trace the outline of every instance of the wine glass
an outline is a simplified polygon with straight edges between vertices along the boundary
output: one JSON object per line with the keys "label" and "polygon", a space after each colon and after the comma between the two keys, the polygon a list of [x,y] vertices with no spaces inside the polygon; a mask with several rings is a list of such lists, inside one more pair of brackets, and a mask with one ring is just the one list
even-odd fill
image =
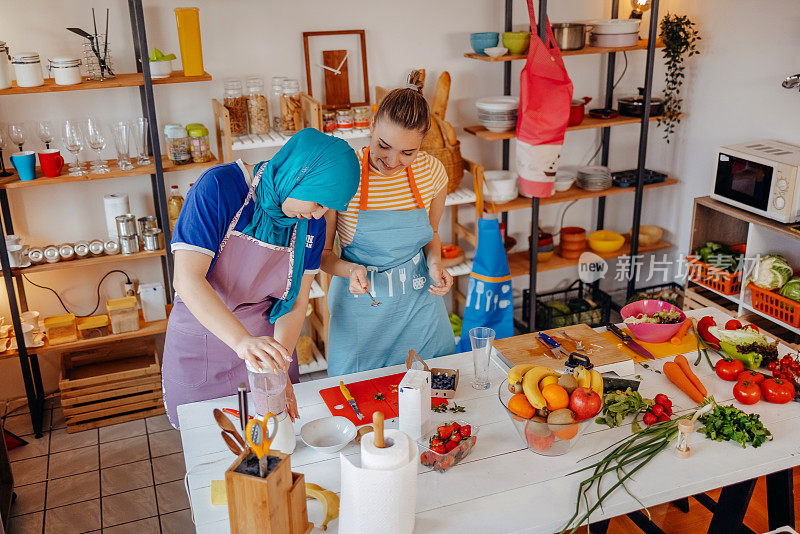
{"label": "wine glass", "polygon": [[134,167],[130,160],[130,151],[129,147],[130,141],[130,125],[125,121],[117,121],[113,124],[112,129],[117,155],[117,161],[118,167],[122,170],[132,170]]}
{"label": "wine glass", "polygon": [[106,140],[99,123],[96,119],[89,118],[87,121],[87,140],[89,145],[96,153],[97,159],[91,162],[91,172],[100,174],[110,172],[108,166],[101,156],[101,152],[106,146]]}
{"label": "wine glass", "polygon": [[148,121],[147,117],[140,117],[133,120],[131,124],[132,133],[137,153],[137,165],[149,165],[151,161],[147,153]]}
{"label": "wine glass", "polygon": [[7,177],[12,175],[13,173],[6,170],[2,154],[2,150],[5,145],[7,139],[5,135],[5,129],[4,125],[0,125],[0,177]]}
{"label": "wine glass", "polygon": [[40,139],[45,145],[46,149],[50,149],[50,143],[54,140],[53,129],[50,121],[46,120],[39,120],[38,123],[38,135]]}
{"label": "wine glass", "polygon": [[25,132],[23,127],[21,123],[12,123],[9,127],[9,133],[11,141],[19,147],[19,151],[22,152],[25,141]]}
{"label": "wine glass", "polygon": [[69,174],[72,176],[79,176],[87,174],[80,162],[79,157],[79,153],[83,147],[83,135],[78,121],[72,120],[66,120],[64,124],[64,138],[65,146],[70,153],[75,157],[75,163],[69,167]]}

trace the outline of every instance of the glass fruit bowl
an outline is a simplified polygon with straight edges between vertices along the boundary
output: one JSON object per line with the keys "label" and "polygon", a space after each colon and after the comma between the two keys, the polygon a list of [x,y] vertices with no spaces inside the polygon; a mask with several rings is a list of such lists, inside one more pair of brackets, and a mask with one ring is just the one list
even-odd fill
{"label": "glass fruit bowl", "polygon": [[498,397],[511,421],[527,448],[538,454],[546,456],[558,456],[567,453],[580,439],[586,426],[593,420],[594,416],[584,420],[565,423],[548,423],[544,418],[535,416],[531,418],[522,417],[509,408],[509,402],[515,394],[508,390],[508,381],[504,380],[498,389]]}

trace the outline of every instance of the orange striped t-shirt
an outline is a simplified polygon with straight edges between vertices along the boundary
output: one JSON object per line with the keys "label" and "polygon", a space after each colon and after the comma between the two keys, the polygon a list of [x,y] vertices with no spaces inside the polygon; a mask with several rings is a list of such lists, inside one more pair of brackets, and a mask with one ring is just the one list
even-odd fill
{"label": "orange striped t-shirt", "polygon": [[[410,187],[406,168],[390,176],[382,175],[370,167],[367,207],[368,210],[387,210],[400,211],[417,209],[418,207]],[[429,211],[433,198],[446,187],[448,179],[445,168],[439,160],[425,152],[420,151],[410,166],[425,209]],[[338,212],[337,227],[341,245],[346,246],[351,243],[355,234],[359,210],[361,187],[357,190],[346,211]],[[359,151],[359,160],[362,160],[365,148]]]}

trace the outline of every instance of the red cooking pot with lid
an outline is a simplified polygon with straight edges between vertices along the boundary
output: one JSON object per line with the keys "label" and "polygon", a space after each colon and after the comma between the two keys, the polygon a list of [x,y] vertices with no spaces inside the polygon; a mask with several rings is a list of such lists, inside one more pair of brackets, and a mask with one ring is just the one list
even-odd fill
{"label": "red cooking pot with lid", "polygon": [[584,97],[581,99],[573,99],[571,102],[570,113],[568,123],[568,127],[580,125],[583,122],[585,114],[585,105],[589,103],[592,99],[591,97]]}

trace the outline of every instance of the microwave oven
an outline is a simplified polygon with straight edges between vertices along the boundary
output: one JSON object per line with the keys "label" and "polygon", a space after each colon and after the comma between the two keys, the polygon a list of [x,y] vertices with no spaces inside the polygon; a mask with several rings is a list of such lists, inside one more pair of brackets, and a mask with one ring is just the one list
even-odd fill
{"label": "microwave oven", "polygon": [[800,147],[774,140],[762,140],[719,147],[717,154],[714,187],[711,197],[717,200],[780,222],[787,223],[800,221]]}

